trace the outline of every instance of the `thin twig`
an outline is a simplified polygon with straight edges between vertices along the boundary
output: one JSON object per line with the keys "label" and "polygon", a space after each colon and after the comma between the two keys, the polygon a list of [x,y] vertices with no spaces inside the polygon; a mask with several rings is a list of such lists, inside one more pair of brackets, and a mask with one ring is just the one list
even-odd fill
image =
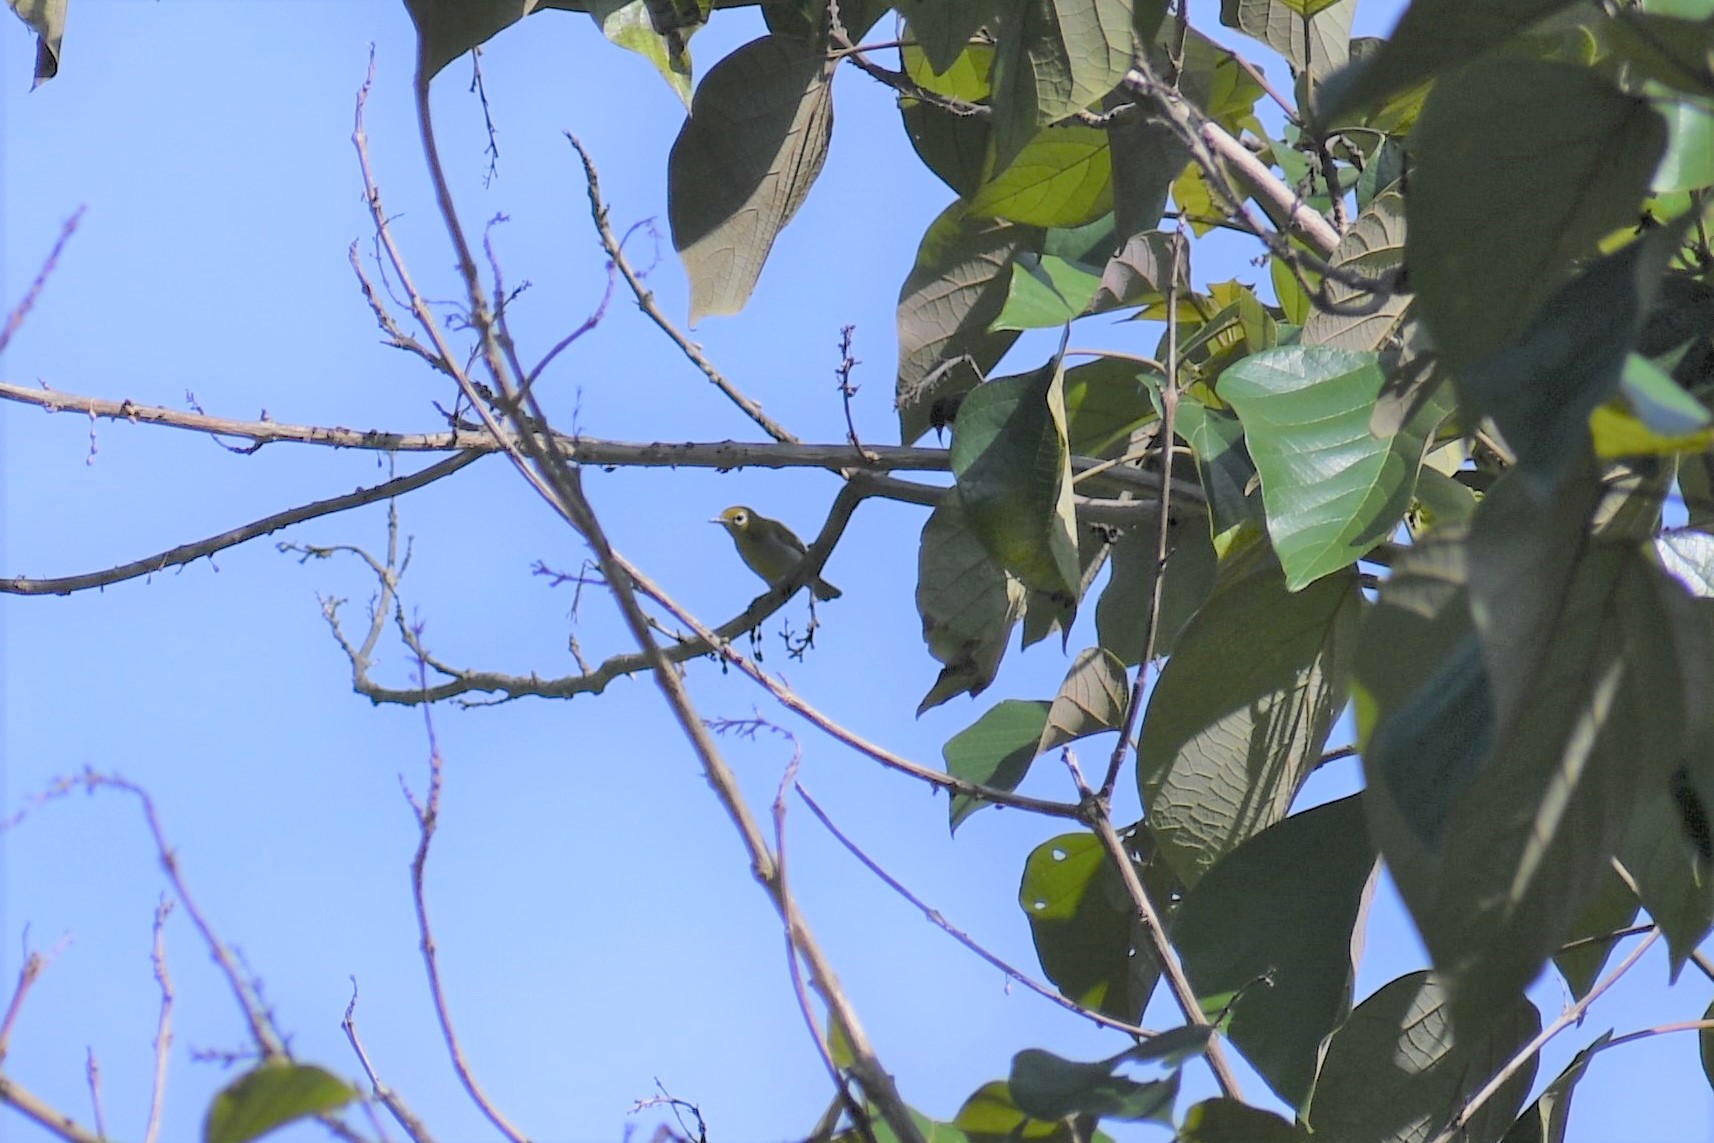
{"label": "thin twig", "polygon": [[10,1105],[55,1137],[68,1143],[106,1143],[105,1139],[84,1129],[69,1116],[51,1106],[10,1077],[0,1074],[0,1104]]}
{"label": "thin twig", "polygon": [[832,820],[801,783],[796,783],[796,791],[824,827],[862,864],[882,882],[922,912],[926,919],[1012,980],[1071,1012],[1101,1026],[1125,1033],[1141,1040],[1157,1034],[1149,1029],[1122,1021],[1081,1005],[1011,965],[946,920],[940,911],[927,904],[892,876],[834,824]]}
{"label": "thin twig", "polygon": [[67,243],[78,227],[84,212],[84,206],[79,206],[62,226],[59,235],[24,296],[10,312],[4,325],[0,327],[0,353],[4,352],[11,339],[22,326],[54,270]]}
{"label": "thin twig", "polygon": [[93,1046],[86,1046],[86,1058],[85,1075],[91,1098],[92,1111],[96,1134],[104,1139],[108,1137],[105,1121],[105,1114],[101,1091],[101,1076],[100,1067]]}
{"label": "thin twig", "polygon": [[1131,749],[1133,733],[1140,718],[1146,680],[1156,653],[1164,595],[1164,585],[1170,553],[1169,538],[1173,521],[1171,509],[1172,470],[1176,451],[1176,416],[1179,397],[1178,374],[1178,288],[1184,241],[1182,225],[1173,234],[1167,293],[1167,357],[1160,392],[1162,413],[1160,425],[1162,484],[1156,530],[1155,561],[1149,609],[1145,621],[1145,632],[1136,674],[1121,722],[1120,732],[1097,796],[1104,805],[1109,802],[1125,758]]}
{"label": "thin twig", "polygon": [[372,1097],[385,1107],[414,1143],[434,1143],[433,1138],[423,1123],[408,1106],[400,1095],[382,1082],[359,1038],[355,1021],[355,1012],[358,996],[356,977],[352,977],[352,994],[341,1022],[341,1026],[370,1084]]}
{"label": "thin twig", "polygon": [[568,132],[566,137],[578,154],[584,169],[592,218],[603,250],[635,296],[638,306],[681,352],[725,396],[777,442],[796,442],[798,438],[766,414],[759,404],[745,394],[718,370],[703,352],[700,346],[690,340],[662,311],[639,273],[631,266],[611,228],[608,207],[601,198],[598,173],[591,157],[579,139]]}
{"label": "thin twig", "polygon": [[154,1067],[148,1117],[143,1138],[145,1143],[154,1143],[158,1140],[163,1113],[170,1047],[173,1039],[171,1020],[174,1001],[174,986],[167,965],[163,926],[173,907],[173,900],[163,894],[154,912],[151,964],[160,995],[160,1002],[155,1036],[153,1042]]}

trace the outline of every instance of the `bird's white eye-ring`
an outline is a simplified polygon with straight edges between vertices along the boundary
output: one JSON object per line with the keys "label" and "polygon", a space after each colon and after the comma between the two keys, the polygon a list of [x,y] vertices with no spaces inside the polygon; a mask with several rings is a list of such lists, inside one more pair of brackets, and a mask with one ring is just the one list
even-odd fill
{"label": "bird's white eye-ring", "polygon": [[746,512],[740,511],[733,514],[733,522],[738,526],[742,527],[746,524],[748,517]]}

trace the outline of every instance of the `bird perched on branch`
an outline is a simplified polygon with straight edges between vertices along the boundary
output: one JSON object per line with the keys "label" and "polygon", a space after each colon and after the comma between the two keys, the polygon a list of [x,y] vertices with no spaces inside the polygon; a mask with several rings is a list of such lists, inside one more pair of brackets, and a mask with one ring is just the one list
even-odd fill
{"label": "bird perched on branch", "polygon": [[[744,563],[772,587],[782,582],[795,570],[806,555],[807,548],[803,541],[784,524],[762,516],[745,506],[732,506],[710,521],[722,525],[731,536]],[[843,593],[818,575],[809,584],[815,599],[825,601],[839,598]]]}

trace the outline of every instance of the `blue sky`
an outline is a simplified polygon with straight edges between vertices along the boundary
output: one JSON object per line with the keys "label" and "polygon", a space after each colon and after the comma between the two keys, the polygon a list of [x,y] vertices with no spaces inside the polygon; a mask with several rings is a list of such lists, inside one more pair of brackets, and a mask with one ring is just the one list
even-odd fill
{"label": "blue sky", "polygon": [[[64,218],[83,205],[84,222],[0,372],[8,380],[207,412],[360,428],[433,430],[448,388],[379,338],[345,263],[348,243],[369,237],[351,134],[354,96],[376,51],[367,131],[382,190],[416,278],[431,299],[460,296],[409,110],[412,31],[402,3],[75,2],[59,79],[26,96],[34,45],[15,21],[0,36],[4,306],[23,293]],[[149,788],[200,905],[256,972],[299,1057],[357,1077],[339,1022],[357,977],[359,1026],[377,1066],[446,1141],[489,1137],[448,1069],[423,984],[406,878],[416,830],[399,786],[425,787],[423,714],[358,698],[316,598],[341,595],[355,624],[374,585],[354,560],[300,562],[263,540],[183,570],[68,598],[0,599],[0,814],[86,764]],[[541,1140],[617,1139],[656,1082],[701,1106],[718,1140],[785,1139],[807,1131],[829,1095],[786,983],[781,930],[652,683],[636,679],[596,697],[433,712],[448,783],[428,888],[455,1019],[478,1076],[510,1116]],[[468,226],[504,212],[495,239],[511,280],[531,282],[512,319],[537,354],[594,309],[605,284],[577,163],[561,132],[576,131],[598,163],[617,226],[657,218],[663,237],[651,284],[674,317],[686,313],[686,285],[665,238],[665,158],[684,108],[647,64],[606,44],[587,17],[549,11],[501,35],[483,57],[499,133],[499,177],[484,188],[485,140],[466,61],[449,66],[434,89],[441,148]],[[845,423],[833,376],[839,327],[856,325],[859,433],[893,443],[894,301],[923,229],[951,197],[911,154],[886,91],[850,71],[837,80],[834,147],[817,188],[779,242],[743,315],[706,321],[694,334],[723,369],[805,440],[841,441]],[[46,805],[1,838],[0,981],[15,976],[21,948],[69,942],[29,997],[7,1058],[7,1073],[88,1124],[85,1049],[98,1055],[110,1131],[141,1136],[157,999],[148,961],[151,914],[164,884],[135,804],[107,792]],[[375,456],[278,445],[241,457],[191,434],[0,406],[0,569],[57,576],[105,567],[386,477]],[[1027,1046],[1091,1059],[1118,1050],[1113,1038],[1015,987],[949,940],[861,869],[798,808],[790,824],[792,881],[907,1100],[941,1118]],[[536,560],[570,570],[583,553],[500,459],[399,502],[415,550],[404,599],[440,657],[512,673],[569,674],[568,634],[593,658],[630,648],[609,606],[590,593],[571,622],[571,594],[529,574]],[[798,664],[771,638],[766,659],[824,711],[904,755],[937,764],[941,744],[999,698],[1051,696],[1067,664],[1050,643],[1011,658],[989,693],[911,717],[934,676],[913,606],[918,507],[868,501],[826,569],[846,597],[822,608],[816,650]],[[766,715],[800,735],[804,781],[845,830],[920,895],[1016,965],[1035,964],[1015,888],[1025,855],[1057,828],[1021,814],[984,811],[948,840],[945,802],[818,737],[741,678],[697,661],[689,683],[706,716]],[[827,473],[628,470],[587,477],[615,544],[707,620],[737,614],[759,588],[708,517],[738,502],[812,531],[837,487]],[[563,355],[541,384],[555,418],[592,436],[643,441],[754,438],[754,430],[619,296],[602,326]],[[1570,1139],[1679,1143],[1714,1138],[1714,1110],[1689,1036],[1679,1034],[1603,1054],[1580,1089]],[[239,1017],[181,909],[166,928],[177,1002],[165,1140],[194,1139],[206,1101],[231,1075],[190,1053],[243,1046]],[[1653,954],[1544,1059],[1548,1078],[1594,1033],[1699,1017],[1713,988],[1692,973],[1670,992]],[[1421,951],[1384,890],[1359,980],[1360,994],[1421,963]],[[756,807],[768,805],[792,747],[768,736],[721,741]],[[386,513],[378,507],[316,521],[278,539],[382,548]],[[1245,245],[1198,243],[1197,280],[1262,279]],[[761,30],[753,15],[723,13],[692,45],[703,67]],[[1124,325],[1078,331],[1077,343],[1150,350],[1156,331]],[[1318,774],[1305,798],[1320,800],[1355,788],[1351,762]],[[1045,759],[1026,791],[1066,797],[1065,776]],[[1037,365],[1053,347],[1049,337],[1023,339],[1008,363]],[[378,671],[402,686],[411,664],[387,641]],[[45,1137],[7,1112],[0,1138]],[[1551,976],[1534,993],[1551,1017],[1562,993]],[[1392,8],[1375,4],[1358,26],[1384,32]],[[1185,1103],[1210,1089],[1192,1068]]]}

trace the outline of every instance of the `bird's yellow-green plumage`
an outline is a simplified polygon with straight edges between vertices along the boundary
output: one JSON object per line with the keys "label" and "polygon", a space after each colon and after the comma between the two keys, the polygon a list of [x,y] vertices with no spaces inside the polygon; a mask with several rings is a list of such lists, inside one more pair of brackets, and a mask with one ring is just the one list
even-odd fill
{"label": "bird's yellow-green plumage", "polygon": [[[732,506],[711,521],[723,526],[731,536],[744,563],[772,587],[779,584],[795,570],[806,554],[807,546],[785,524],[762,516],[745,506]],[[809,585],[815,598],[824,601],[840,598],[842,591],[817,576]]]}

